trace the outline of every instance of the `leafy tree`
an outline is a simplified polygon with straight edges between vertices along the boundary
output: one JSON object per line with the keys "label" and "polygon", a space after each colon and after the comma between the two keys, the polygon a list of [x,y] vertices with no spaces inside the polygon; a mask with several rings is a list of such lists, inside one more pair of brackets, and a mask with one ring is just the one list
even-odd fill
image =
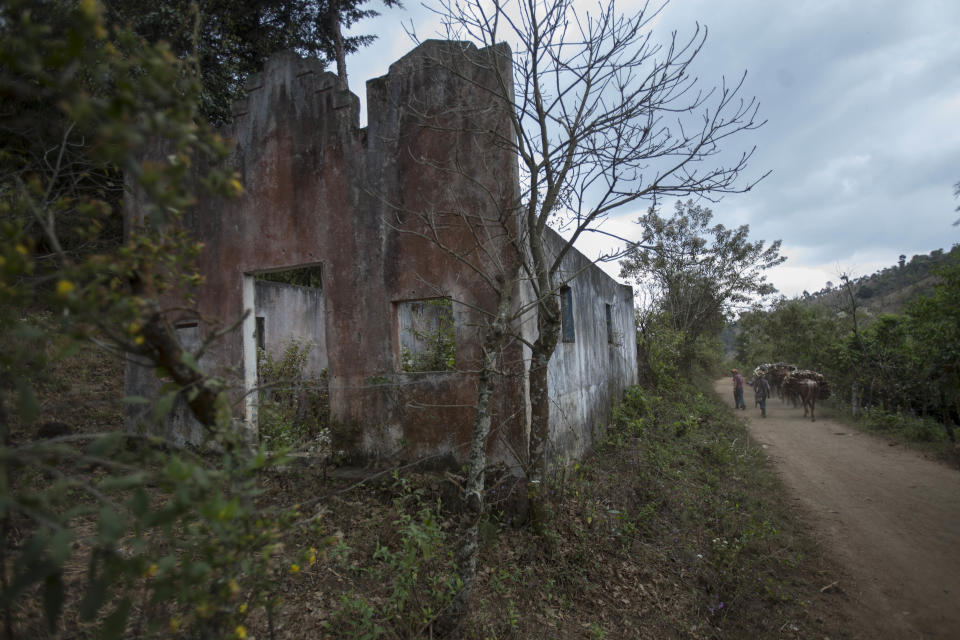
{"label": "leafy tree", "polygon": [[687,368],[693,363],[694,345],[701,336],[718,334],[729,312],[748,306],[755,296],[764,296],[776,291],[763,272],[782,263],[786,259],[779,255],[779,239],[766,248],[763,241],[753,242],[748,241],[749,227],[745,225],[735,229],[728,229],[720,224],[710,226],[712,210],[689,201],[676,201],[673,217],[663,218],[654,206],[636,222],[643,227],[643,234],[626,259],[621,262],[621,277],[635,279],[639,285],[652,288],[656,306],[668,319],[674,329],[683,336],[680,348],[682,364]]}
{"label": "leafy tree", "polygon": [[865,373],[873,377],[873,383],[880,392],[880,400],[884,409],[888,411],[909,406],[910,392],[917,374],[913,357],[913,349],[907,329],[907,320],[905,316],[890,314],[881,314],[863,333],[859,340],[857,334],[851,334],[849,342],[860,351],[857,363],[858,373]]}
{"label": "leafy tree", "polygon": [[768,362],[784,361],[812,368],[824,363],[830,363],[833,356],[832,350],[845,333],[836,315],[823,306],[805,304],[800,300],[790,300],[781,297],[767,309],[752,310],[739,315],[737,322],[738,330],[736,359],[747,366]]}
{"label": "leafy tree", "polygon": [[[106,4],[109,21],[117,26],[127,26],[139,35],[154,43],[165,41],[176,56],[182,59],[190,57],[195,63],[202,82],[201,113],[215,125],[231,120],[231,103],[242,96],[247,77],[261,69],[269,56],[275,52],[290,49],[307,55],[321,56],[337,64],[341,79],[347,83],[345,56],[373,43],[374,35],[343,36],[341,30],[363,19],[376,16],[376,11],[361,8],[367,0],[255,0],[239,3],[222,0],[172,0],[148,1],[108,0]],[[384,0],[385,7],[401,6],[397,0]]]}
{"label": "leafy tree", "polygon": [[[133,619],[144,634],[206,638],[245,635],[244,621],[255,607],[272,608],[271,585],[278,569],[280,535],[298,515],[292,511],[271,514],[254,506],[256,473],[270,461],[263,451],[250,451],[232,422],[226,388],[197,365],[200,353],[184,350],[171,326],[163,300],[178,290],[187,296],[198,278],[191,264],[198,243],[181,230],[180,218],[196,198],[186,177],[191,162],[212,166],[225,154],[225,145],[199,117],[200,83],[191,64],[180,62],[165,45],[150,45],[124,30],[109,30],[95,1],[68,5],[61,13],[42,11],[52,5],[12,0],[0,7],[0,85],[5,107],[23,123],[53,112],[60,136],[52,147],[13,145],[0,154],[0,602],[7,638],[15,635],[13,611],[21,599],[40,592],[50,632],[56,632],[72,586],[79,592],[71,601],[82,624],[100,628],[90,633],[101,638],[122,638]],[[181,394],[215,443],[216,455],[205,458],[171,444],[121,433],[68,435],[45,441],[26,440],[39,418],[37,392],[52,362],[91,345],[148,359],[169,382],[153,413],[160,419]],[[63,229],[94,245],[110,213],[109,194],[88,187],[89,173],[99,168],[141,190],[149,215],[131,224],[122,245],[109,252],[65,250]],[[227,198],[243,189],[229,170],[207,170],[196,187]],[[140,161],[149,144],[163,143],[168,155],[156,162]],[[65,569],[75,556],[88,570],[84,579],[69,578]],[[44,320],[30,311],[37,306],[56,312]],[[32,131],[44,131],[44,122],[34,122]],[[97,474],[83,471],[96,464]]]}
{"label": "leafy tree", "polygon": [[942,420],[951,442],[956,440],[950,415],[952,404],[960,414],[960,259],[954,258],[953,262],[939,269],[941,281],[932,295],[918,299],[908,306],[907,314],[910,319],[910,331],[915,340],[918,361],[923,364],[922,380],[928,380],[932,383]]}

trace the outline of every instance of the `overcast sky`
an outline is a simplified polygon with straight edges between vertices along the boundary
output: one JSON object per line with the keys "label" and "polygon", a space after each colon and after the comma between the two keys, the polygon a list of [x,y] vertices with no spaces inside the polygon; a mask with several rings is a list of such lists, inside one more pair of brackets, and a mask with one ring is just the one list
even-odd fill
{"label": "overcast sky", "polygon": [[[692,34],[698,22],[709,29],[709,37],[694,69],[706,88],[748,72],[744,95],[757,97],[766,126],[729,142],[731,152],[757,145],[748,176],[773,172],[750,193],[729,195],[712,206],[716,221],[731,227],[749,223],[752,239],[782,240],[787,262],[770,273],[770,280],[787,296],[820,289],[842,271],[859,277],[896,263],[900,254],[911,255],[949,248],[960,240],[953,186],[960,178],[960,0],[792,0],[673,0],[655,21],[654,34],[665,39],[675,29],[681,39]],[[408,0],[405,9],[384,11],[382,17],[360,23],[353,32],[378,34],[377,43],[348,59],[351,87],[365,106],[364,81],[387,73],[389,64],[413,48],[403,26],[412,24],[420,38],[436,37],[436,22],[421,6]],[[609,221],[610,230],[634,238],[640,234],[633,222],[645,206]],[[579,248],[590,256],[603,247],[586,244]],[[620,2],[621,11],[635,10],[636,3]]]}

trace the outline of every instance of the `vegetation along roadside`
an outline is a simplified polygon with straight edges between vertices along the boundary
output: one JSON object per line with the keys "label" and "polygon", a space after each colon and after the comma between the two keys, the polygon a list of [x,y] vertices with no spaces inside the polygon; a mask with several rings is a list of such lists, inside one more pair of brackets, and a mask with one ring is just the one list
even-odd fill
{"label": "vegetation along roadside", "polygon": [[[844,614],[848,595],[837,589],[822,589],[841,578],[820,553],[782,495],[780,485],[742,425],[703,384],[683,384],[672,389],[632,388],[617,410],[602,443],[584,460],[555,473],[551,522],[544,536],[534,534],[510,495],[524,490],[494,473],[488,484],[489,513],[481,524],[481,562],[472,611],[452,636],[464,638],[624,638],[849,637]],[[311,466],[288,466],[261,471],[257,477],[258,514],[287,513],[307,495],[322,498],[298,505],[285,533],[276,531],[270,558],[258,578],[266,608],[247,599],[252,591],[230,592],[231,581],[222,579],[215,603],[235,613],[229,629],[220,628],[209,637],[299,638],[308,635],[341,638],[427,638],[455,589],[456,473],[396,470],[359,483],[336,470],[325,478]],[[95,637],[101,621],[81,619],[85,588],[82,552],[64,574],[64,614],[52,630],[42,618],[43,588],[28,591],[15,608],[16,637]],[[217,621],[199,616],[200,600],[159,609],[146,600],[136,605],[130,619],[150,621],[139,630],[128,625],[129,637],[189,637]],[[105,388],[120,392],[121,365],[87,349],[72,356],[60,373],[95,371]],[[49,404],[41,397],[44,419],[80,424],[79,405]],[[144,566],[142,575],[131,579],[131,590],[162,579],[173,568]],[[106,429],[121,413],[105,406],[95,429]],[[82,470],[103,483],[104,469]]]}

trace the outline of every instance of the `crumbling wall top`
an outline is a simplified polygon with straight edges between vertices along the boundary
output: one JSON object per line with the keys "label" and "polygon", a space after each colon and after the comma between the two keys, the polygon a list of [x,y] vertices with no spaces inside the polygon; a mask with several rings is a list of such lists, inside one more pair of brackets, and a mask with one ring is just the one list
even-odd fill
{"label": "crumbling wall top", "polygon": [[246,84],[247,97],[235,102],[232,109],[235,120],[227,133],[242,147],[257,145],[280,130],[288,130],[293,138],[303,144],[355,137],[359,128],[359,99],[347,89],[336,75],[326,70],[324,62],[315,58],[302,58],[291,50],[272,54],[261,72],[251,75]]}

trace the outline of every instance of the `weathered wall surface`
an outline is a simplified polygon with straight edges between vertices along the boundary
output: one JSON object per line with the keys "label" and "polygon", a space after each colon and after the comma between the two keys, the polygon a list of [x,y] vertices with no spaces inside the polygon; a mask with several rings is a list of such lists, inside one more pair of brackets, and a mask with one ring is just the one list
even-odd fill
{"label": "weathered wall surface", "polygon": [[[331,416],[340,432],[356,434],[355,445],[369,454],[417,458],[429,455],[465,456],[472,428],[482,328],[497,303],[496,291],[477,272],[511,281],[517,277],[519,263],[506,239],[513,232],[519,189],[516,159],[507,146],[493,142],[512,135],[506,105],[491,98],[490,91],[512,75],[509,50],[504,44],[482,49],[461,42],[427,41],[390,67],[388,75],[368,82],[369,126],[358,128],[358,100],[316,62],[288,54],[273,56],[262,73],[249,79],[247,100],[234,106],[235,120],[223,134],[234,142],[228,163],[240,173],[246,192],[236,200],[202,199],[186,218],[186,224],[205,244],[197,265],[206,280],[196,294],[195,338],[199,340],[251,313],[243,324],[210,346],[201,364],[236,385],[238,398],[255,385],[256,316],[263,317],[267,346],[279,350],[286,334],[317,335],[317,360],[310,367],[327,367]],[[635,378],[630,289],[619,286],[574,251],[567,260],[571,272],[584,268],[573,284],[579,341],[559,347],[549,370],[555,402],[553,437],[558,452],[577,455],[589,447],[591,428],[605,419],[610,398]],[[401,368],[399,309],[407,302],[437,298],[453,300],[455,371],[404,372]],[[503,349],[507,372],[493,396],[494,424],[489,451],[492,459],[514,464],[510,450],[526,450],[528,418],[524,350],[516,341]],[[322,294],[298,295],[253,279],[257,273],[295,268],[305,265],[322,266]],[[127,377],[128,394],[156,393],[152,371],[130,364]],[[619,346],[607,344],[603,303],[612,305],[617,330],[624,338]],[[188,417],[181,412],[179,426],[167,424],[163,432],[196,439]],[[312,315],[287,325],[281,316]],[[135,198],[127,215],[137,216]],[[480,251],[476,238],[486,238]]]}
{"label": "weathered wall surface", "polygon": [[275,359],[282,359],[285,349],[295,339],[303,348],[309,346],[304,369],[311,377],[316,377],[328,366],[325,325],[326,312],[322,290],[313,288],[259,280],[255,282],[255,305],[254,318],[263,320],[256,330],[263,330],[262,338],[264,349]]}
{"label": "weathered wall surface", "polygon": [[[246,194],[235,200],[204,199],[187,215],[186,224],[206,244],[197,264],[206,281],[197,292],[197,316],[216,319],[222,328],[252,311],[249,320],[209,348],[203,364],[241,389],[250,388],[256,315],[264,316],[267,342],[279,339],[275,314],[266,309],[263,285],[249,286],[254,273],[322,264],[324,313],[320,317],[329,383],[331,417],[345,432],[358,433],[357,444],[372,455],[420,456],[445,453],[461,458],[472,428],[478,332],[485,311],[495,310],[493,291],[463,270],[460,262],[423,237],[425,220],[441,220],[440,240],[453,252],[464,254],[477,250],[459,215],[487,210],[509,210],[517,195],[515,160],[502,148],[489,142],[489,132],[509,130],[506,110],[491,105],[487,88],[496,85],[495,63],[509,76],[509,50],[499,46],[483,50],[461,43],[428,41],[391,66],[389,75],[368,82],[369,127],[358,128],[358,100],[316,62],[288,54],[277,55],[248,84],[248,98],[234,107],[235,120],[223,134],[234,142],[228,163],[240,173]],[[454,303],[456,372],[402,373],[396,309],[401,301],[449,297]],[[523,420],[513,409],[522,403],[522,386],[505,382],[496,394],[495,413],[498,435],[521,444]],[[150,396],[157,391],[152,372],[132,364],[128,368],[127,389]],[[503,246],[492,244],[481,267],[491,271],[516,269]],[[491,439],[491,453],[500,460],[510,457],[501,440]],[[166,424],[164,434],[191,433],[188,419],[180,426]],[[218,327],[200,323],[202,337]],[[135,201],[127,215],[137,216]]]}
{"label": "weathered wall surface", "polygon": [[[551,402],[550,430],[551,438],[549,455],[574,458],[582,456],[593,444],[596,437],[608,422],[613,404],[618,401],[626,387],[637,383],[637,355],[634,328],[633,292],[631,286],[619,284],[578,251],[572,251],[565,257],[561,267],[561,277],[575,276],[569,283],[574,338],[573,342],[560,341],[551,359],[548,370],[548,380]],[[555,256],[565,240],[550,230],[548,244]],[[610,323],[607,322],[607,304],[610,309]]]}
{"label": "weathered wall surface", "polygon": [[[371,311],[387,319],[377,365],[337,370],[330,382],[345,389],[331,405],[353,422],[370,425],[370,376],[390,381],[376,390],[381,410],[377,425],[384,441],[406,442],[408,455],[447,454],[463,459],[470,439],[475,406],[475,374],[480,354],[478,332],[486,320],[480,310],[491,312],[497,307],[495,293],[455,257],[467,257],[486,273],[506,273],[515,268],[507,247],[492,242],[487,245],[488,256],[484,259],[466,225],[494,227],[495,238],[498,218],[483,219],[484,211],[509,211],[517,196],[515,160],[503,147],[493,144],[488,132],[509,130],[508,112],[483,89],[497,87],[497,73],[510,77],[509,50],[502,46],[479,50],[463,43],[429,40],[391,66],[387,75],[367,82],[369,123],[366,134],[368,224],[381,230],[378,244],[363,258],[377,274],[385,296]],[[439,297],[453,299],[455,373],[401,373],[398,303]],[[506,381],[495,395],[494,412],[500,435],[518,445],[523,419],[513,415],[512,408],[523,402],[520,388]],[[364,448],[377,450],[378,429],[364,428]],[[494,437],[490,454],[508,462],[508,450]],[[438,240],[444,248],[427,238]]]}

